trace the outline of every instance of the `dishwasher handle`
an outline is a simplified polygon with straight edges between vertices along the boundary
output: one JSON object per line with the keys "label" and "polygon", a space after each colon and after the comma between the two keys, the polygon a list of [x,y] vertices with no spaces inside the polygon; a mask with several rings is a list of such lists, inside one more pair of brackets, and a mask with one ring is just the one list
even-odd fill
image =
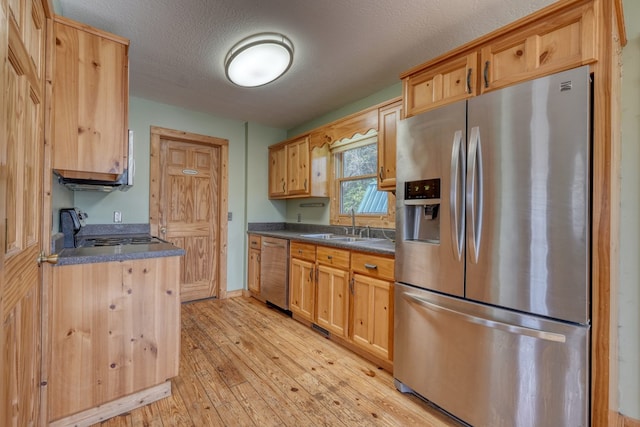
{"label": "dishwasher handle", "polygon": [[262,242],[262,245],[266,247],[273,247],[285,249],[285,245],[280,243],[276,243],[268,242],[264,241],[266,242]]}

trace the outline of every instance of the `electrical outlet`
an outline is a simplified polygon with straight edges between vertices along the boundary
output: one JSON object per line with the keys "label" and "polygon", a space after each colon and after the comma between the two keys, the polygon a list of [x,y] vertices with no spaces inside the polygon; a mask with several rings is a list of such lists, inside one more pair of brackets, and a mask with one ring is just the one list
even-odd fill
{"label": "electrical outlet", "polygon": [[232,212],[228,212],[228,221],[232,221]]}
{"label": "electrical outlet", "polygon": [[121,223],[122,221],[122,215],[121,211],[114,211],[113,222],[116,223]]}
{"label": "electrical outlet", "polygon": [[301,213],[297,213],[297,222],[300,223],[301,221]]}

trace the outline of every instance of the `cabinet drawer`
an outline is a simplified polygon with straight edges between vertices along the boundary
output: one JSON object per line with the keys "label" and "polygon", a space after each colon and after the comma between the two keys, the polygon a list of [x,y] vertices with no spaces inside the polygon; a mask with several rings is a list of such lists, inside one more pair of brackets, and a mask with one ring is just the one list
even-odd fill
{"label": "cabinet drawer", "polygon": [[370,254],[358,253],[357,252],[352,254],[352,270],[355,272],[361,273],[372,277],[394,281],[394,259]]}
{"label": "cabinet drawer", "polygon": [[350,258],[350,252],[346,250],[322,246],[317,246],[317,260],[319,264],[331,265],[332,266],[347,269],[349,268]]}
{"label": "cabinet drawer", "polygon": [[316,255],[316,246],[313,244],[297,242],[293,241],[290,247],[290,256],[296,258],[310,261],[315,263]]}
{"label": "cabinet drawer", "polygon": [[260,250],[261,248],[261,236],[257,235],[251,234],[249,236],[249,247],[252,249],[256,249]]}

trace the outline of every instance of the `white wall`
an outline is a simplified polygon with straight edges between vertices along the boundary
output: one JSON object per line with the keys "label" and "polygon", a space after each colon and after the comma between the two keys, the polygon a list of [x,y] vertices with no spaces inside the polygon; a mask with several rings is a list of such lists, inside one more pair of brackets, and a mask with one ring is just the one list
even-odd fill
{"label": "white wall", "polygon": [[620,246],[619,328],[619,388],[620,412],[630,417],[640,420],[640,167],[640,4],[639,0],[624,0],[623,3],[628,43],[623,50],[622,107],[621,227]]}

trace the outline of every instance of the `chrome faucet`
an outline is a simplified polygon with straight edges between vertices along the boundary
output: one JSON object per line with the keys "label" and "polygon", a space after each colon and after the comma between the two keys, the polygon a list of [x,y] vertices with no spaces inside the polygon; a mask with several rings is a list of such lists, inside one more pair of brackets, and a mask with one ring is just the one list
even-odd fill
{"label": "chrome faucet", "polygon": [[351,219],[352,223],[351,230],[351,234],[355,236],[356,235],[355,220],[355,211],[353,207],[351,210]]}

